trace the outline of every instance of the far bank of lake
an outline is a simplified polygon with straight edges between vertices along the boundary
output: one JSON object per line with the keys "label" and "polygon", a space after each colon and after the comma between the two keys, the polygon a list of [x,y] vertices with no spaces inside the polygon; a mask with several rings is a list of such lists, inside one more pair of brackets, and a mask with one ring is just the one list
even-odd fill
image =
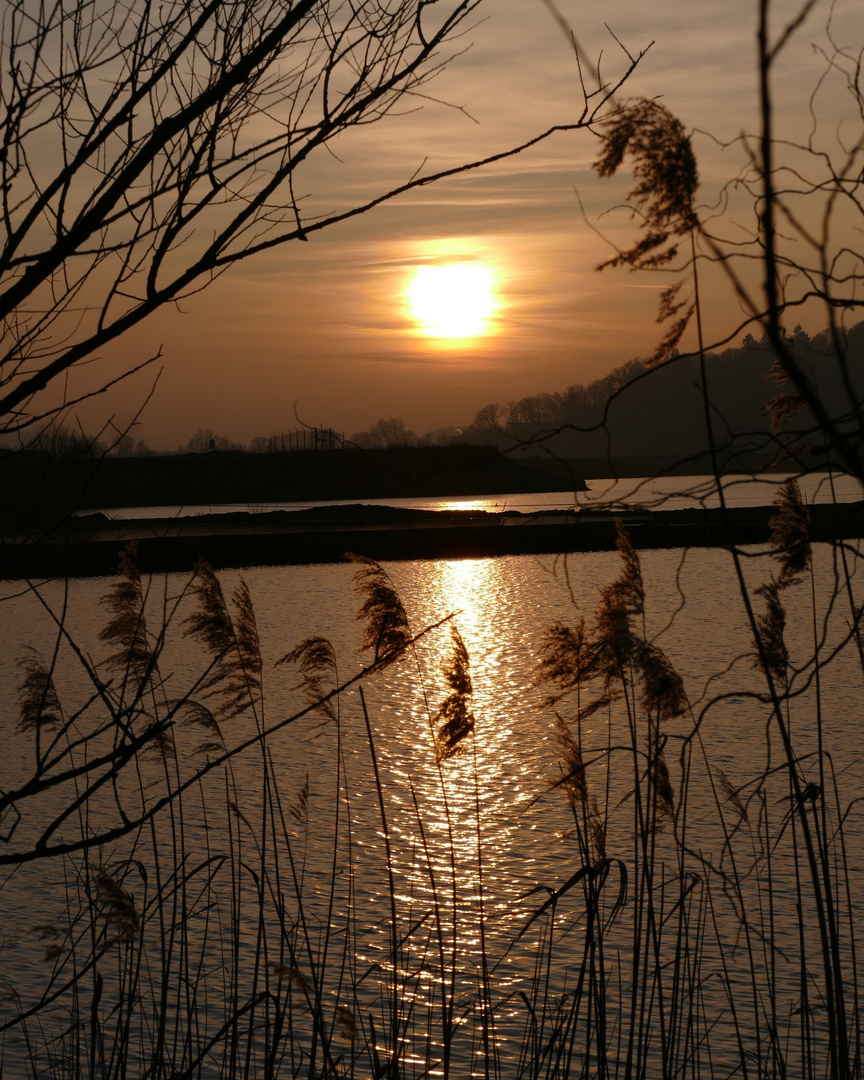
{"label": "far bank of lake", "polygon": [[[435,510],[358,503],[259,513],[238,511],[189,517],[111,519],[102,513],[71,518],[50,533],[7,534],[0,548],[0,579],[105,576],[115,572],[120,548],[134,542],[140,567],[145,572],[190,572],[201,557],[217,570],[254,566],[340,563],[348,551],[381,561],[477,558],[514,555],[545,555],[614,550],[620,520],[639,549],[741,546],[768,542],[773,506],[693,507],[673,510],[573,508],[535,511]],[[813,541],[833,541],[864,537],[864,501],[818,504],[810,507],[810,530]]]}

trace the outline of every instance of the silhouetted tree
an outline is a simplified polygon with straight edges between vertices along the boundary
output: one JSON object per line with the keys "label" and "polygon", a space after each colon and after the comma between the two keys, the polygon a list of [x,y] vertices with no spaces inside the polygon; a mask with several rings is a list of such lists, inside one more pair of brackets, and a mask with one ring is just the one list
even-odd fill
{"label": "silhouetted tree", "polygon": [[401,447],[415,446],[418,442],[418,438],[415,432],[407,428],[404,420],[400,418],[378,419],[367,431],[358,433],[352,436],[350,441],[360,447],[367,449],[387,449]]}
{"label": "silhouetted tree", "polygon": [[497,403],[490,403],[478,410],[473,421],[473,426],[483,430],[494,429],[500,426],[503,422],[507,415],[507,409]]}
{"label": "silhouetted tree", "polygon": [[46,423],[40,427],[23,447],[30,451],[40,451],[54,458],[86,458],[99,456],[105,452],[105,446],[100,440],[70,426],[64,423]]}
{"label": "silhouetted tree", "polygon": [[201,453],[213,450],[219,450],[223,451],[241,449],[239,445],[233,442],[226,436],[217,435],[213,429],[207,428],[201,428],[194,433],[186,444],[186,453]]}
{"label": "silhouetted tree", "polygon": [[142,439],[135,440],[129,434],[125,434],[117,438],[110,451],[113,456],[120,457],[143,457],[156,456],[158,452],[153,449]]}

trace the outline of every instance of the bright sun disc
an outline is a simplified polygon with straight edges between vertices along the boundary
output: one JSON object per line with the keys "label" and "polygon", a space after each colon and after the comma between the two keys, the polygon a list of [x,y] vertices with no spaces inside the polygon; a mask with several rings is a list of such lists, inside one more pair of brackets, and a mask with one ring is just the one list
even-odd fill
{"label": "bright sun disc", "polygon": [[479,336],[486,331],[489,320],[497,306],[494,290],[494,277],[489,267],[471,263],[454,263],[442,265],[429,265],[418,267],[408,285],[407,294],[411,314],[428,336],[442,338],[469,338]]}

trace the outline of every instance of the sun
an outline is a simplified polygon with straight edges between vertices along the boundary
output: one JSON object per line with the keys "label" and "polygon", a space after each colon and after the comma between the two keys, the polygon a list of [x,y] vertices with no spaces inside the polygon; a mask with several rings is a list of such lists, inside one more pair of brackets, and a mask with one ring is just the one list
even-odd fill
{"label": "sun", "polygon": [[490,321],[498,305],[495,293],[495,277],[490,267],[474,262],[451,262],[453,263],[418,266],[411,278],[406,291],[410,314],[416,320],[424,334],[430,337],[446,339],[475,338],[488,332]]}

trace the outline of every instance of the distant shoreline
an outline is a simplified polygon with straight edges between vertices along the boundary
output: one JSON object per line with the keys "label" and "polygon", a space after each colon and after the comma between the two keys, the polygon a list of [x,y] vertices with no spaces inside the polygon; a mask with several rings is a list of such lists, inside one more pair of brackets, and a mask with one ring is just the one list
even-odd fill
{"label": "distant shoreline", "polygon": [[[85,577],[115,574],[121,548],[134,540],[143,573],[191,572],[200,556],[216,568],[339,563],[349,551],[383,561],[480,558],[514,555],[544,555],[615,550],[616,517],[621,517],[637,548],[724,547],[767,543],[770,533],[769,521],[776,509],[770,506],[721,509],[693,509],[651,512],[557,511],[491,513],[484,511],[434,511],[354,504],[260,514],[240,512],[170,520],[135,519],[118,522],[97,514],[70,520],[59,531],[9,534],[0,542],[0,579]],[[811,506],[811,536],[814,542],[864,537],[864,502]]]}
{"label": "distant shoreline", "polygon": [[414,497],[447,497],[587,490],[584,480],[564,462],[537,458],[525,463],[500,454],[492,447],[465,445],[445,447],[421,447],[374,451],[353,450],[277,452],[269,453],[216,452],[162,457],[57,459],[41,453],[12,453],[0,455],[0,525],[52,524],[86,510],[181,505],[256,504]]}

